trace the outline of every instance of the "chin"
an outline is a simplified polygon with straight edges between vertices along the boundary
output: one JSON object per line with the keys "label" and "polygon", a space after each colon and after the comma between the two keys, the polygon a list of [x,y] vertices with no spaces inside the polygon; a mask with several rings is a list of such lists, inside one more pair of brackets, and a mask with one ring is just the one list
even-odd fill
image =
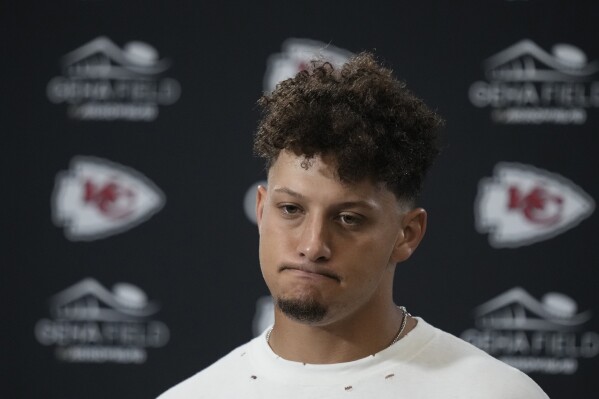
{"label": "chin", "polygon": [[303,323],[311,324],[320,322],[324,320],[328,312],[328,308],[321,303],[313,299],[281,298],[277,298],[276,301],[277,306],[282,313],[291,319]]}

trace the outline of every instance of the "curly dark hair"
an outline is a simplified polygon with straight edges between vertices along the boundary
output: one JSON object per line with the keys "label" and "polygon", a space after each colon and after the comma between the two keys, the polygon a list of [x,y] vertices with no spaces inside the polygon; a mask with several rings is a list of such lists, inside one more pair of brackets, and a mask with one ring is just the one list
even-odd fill
{"label": "curly dark hair", "polygon": [[292,78],[279,83],[274,91],[261,97],[258,103],[264,112],[254,139],[254,153],[265,159],[267,170],[275,162],[281,150],[288,150],[299,156],[303,155],[306,159],[302,166],[309,167],[311,158],[317,155],[332,156],[337,164],[337,173],[342,182],[356,182],[366,178],[382,183],[400,199],[412,203],[418,197],[425,174],[439,152],[438,128],[443,125],[443,120],[407,89],[405,83],[397,80],[392,75],[392,71],[380,65],[371,53],[360,53],[339,68],[322,61],[312,61],[310,70],[302,71]]}

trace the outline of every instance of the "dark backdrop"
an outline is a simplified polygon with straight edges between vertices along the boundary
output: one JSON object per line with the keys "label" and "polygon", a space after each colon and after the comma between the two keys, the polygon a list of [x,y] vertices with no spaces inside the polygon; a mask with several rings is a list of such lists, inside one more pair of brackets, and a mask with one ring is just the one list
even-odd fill
{"label": "dark backdrop", "polygon": [[[373,51],[447,120],[444,151],[428,178],[421,202],[429,213],[428,235],[413,259],[397,268],[396,300],[415,314],[523,369],[554,398],[590,398],[595,396],[599,337],[597,288],[599,252],[595,244],[598,231],[593,199],[599,197],[598,170],[599,84],[597,26],[599,6],[592,2],[494,0],[461,2],[349,1],[342,6],[320,1],[286,2],[165,2],[67,1],[4,4],[1,15],[2,51],[2,252],[2,397],[72,399],[153,397],[251,338],[257,300],[268,293],[259,273],[256,228],[243,210],[247,189],[264,178],[261,162],[251,155],[252,136],[259,116],[255,103],[262,91],[269,58],[277,53],[294,60],[285,43],[335,47],[350,52]],[[503,228],[508,232],[492,245],[488,238]],[[468,95],[483,86],[482,98]],[[493,192],[497,202],[482,206]],[[80,221],[82,231],[68,230]]]}

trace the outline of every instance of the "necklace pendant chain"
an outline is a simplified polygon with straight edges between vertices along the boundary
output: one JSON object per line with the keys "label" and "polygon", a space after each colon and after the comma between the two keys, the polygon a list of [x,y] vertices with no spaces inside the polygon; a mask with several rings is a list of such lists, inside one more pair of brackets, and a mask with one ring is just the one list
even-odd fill
{"label": "necklace pendant chain", "polygon": [[388,347],[394,344],[399,340],[407,325],[408,316],[409,317],[411,317],[411,315],[404,306],[398,306],[399,309],[402,313],[402,319],[401,324],[399,330],[397,334],[389,345]]}

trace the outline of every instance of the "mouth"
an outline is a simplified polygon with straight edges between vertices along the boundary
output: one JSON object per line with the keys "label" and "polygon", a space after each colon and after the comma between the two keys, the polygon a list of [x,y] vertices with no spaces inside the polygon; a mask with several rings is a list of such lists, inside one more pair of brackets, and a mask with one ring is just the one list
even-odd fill
{"label": "mouth", "polygon": [[300,277],[319,279],[325,278],[334,280],[340,282],[340,277],[336,274],[328,270],[321,267],[303,266],[297,266],[285,265],[280,268],[280,272],[285,272],[292,273]]}

